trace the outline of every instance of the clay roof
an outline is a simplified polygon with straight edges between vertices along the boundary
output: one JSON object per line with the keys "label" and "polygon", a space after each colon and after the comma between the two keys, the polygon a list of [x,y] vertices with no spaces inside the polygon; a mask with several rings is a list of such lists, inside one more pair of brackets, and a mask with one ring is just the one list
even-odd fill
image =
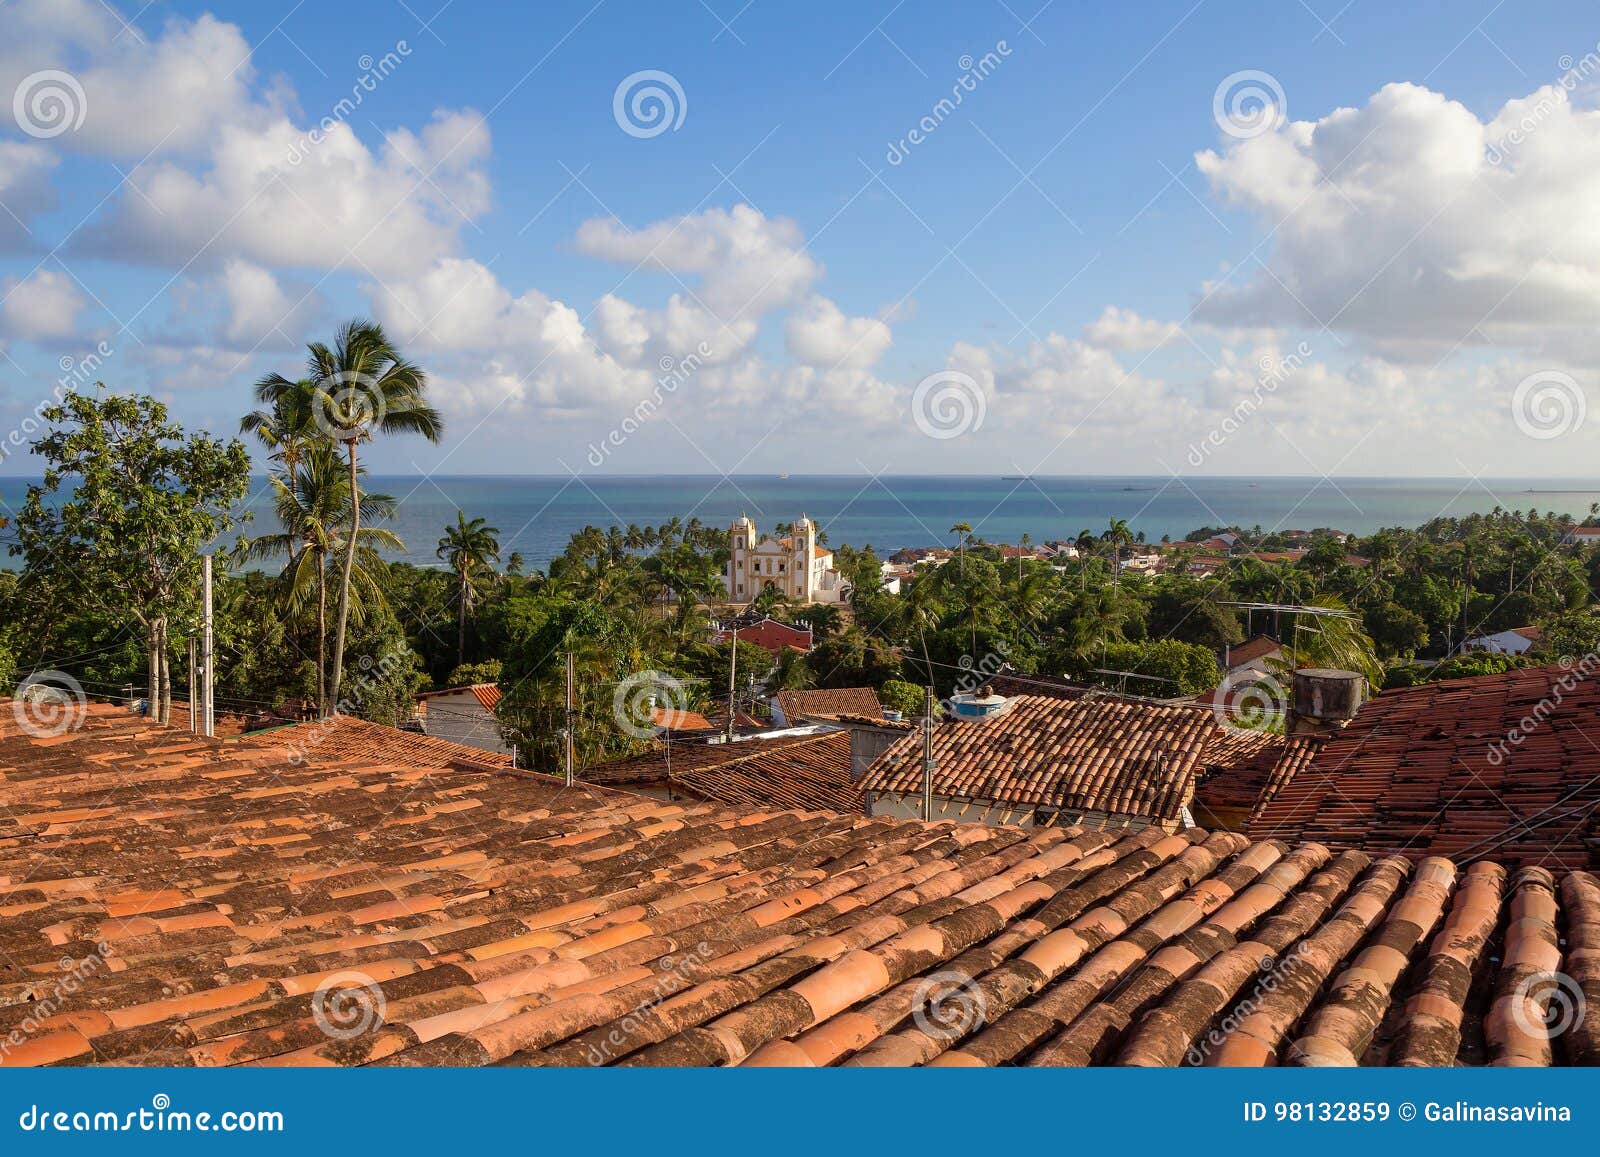
{"label": "clay roof", "polygon": [[1281,644],[1269,635],[1261,634],[1229,649],[1227,663],[1230,668],[1254,662],[1281,651]]}
{"label": "clay roof", "polygon": [[778,692],[774,697],[788,723],[804,718],[827,719],[843,714],[881,716],[882,706],[871,686],[812,690],[786,690]]}
{"label": "clay roof", "polygon": [[[1203,820],[1199,808],[1212,816],[1233,814],[1248,817],[1259,812],[1300,771],[1308,765],[1323,741],[1321,737],[1299,736],[1286,739],[1281,735],[1223,727],[1220,731],[1229,737],[1208,747],[1205,759],[1206,769],[1195,789],[1197,820]],[[1242,736],[1257,736],[1257,740],[1244,740]]]}
{"label": "clay roof", "polygon": [[[811,647],[812,633],[808,628],[800,628],[765,617],[760,622],[739,626],[738,631],[739,641],[754,644],[777,654],[787,647],[804,652]],[[717,641],[724,641],[732,635],[731,629],[717,630],[714,637]]]}
{"label": "clay roof", "polygon": [[674,731],[710,731],[713,726],[709,719],[703,714],[682,709],[657,707],[653,709],[652,718],[656,727]]}
{"label": "clay roof", "polygon": [[[1112,695],[1087,696],[1074,700],[1042,695],[1017,696],[1002,713],[977,721],[947,721],[934,730],[934,794],[941,797],[1095,812],[1173,824],[1188,803],[1201,756],[1217,725],[1211,712],[1188,706],[1168,706]],[[923,738],[914,734],[897,741],[870,767],[862,785],[868,791],[915,795],[921,791]]]}
{"label": "clay roof", "polygon": [[[1589,994],[1600,984],[1600,883],[1591,875],[1372,855],[1216,833],[1000,827],[664,802],[526,774],[417,769],[361,760],[292,766],[245,745],[206,740],[95,708],[80,729],[48,741],[28,737],[0,710],[0,994],[0,1064],[329,1065],[777,1065],[1380,1064],[1600,1062],[1600,1018],[1586,1017],[1552,1040],[1545,1019],[1555,991],[1528,978],[1560,971]],[[82,981],[62,991],[63,958]]]}
{"label": "clay roof", "polygon": [[324,762],[352,759],[392,761],[423,768],[445,768],[464,758],[480,763],[511,765],[511,756],[357,719],[347,715],[336,715],[326,720],[312,721],[245,734],[232,742],[244,747],[278,753],[282,758]]}
{"label": "clay roof", "polygon": [[420,693],[417,697],[421,706],[425,709],[427,700],[438,696],[470,693],[489,713],[493,714],[502,696],[498,684],[492,683],[480,683],[462,687],[442,689]]}
{"label": "clay roof", "polygon": [[1581,668],[1553,664],[1387,691],[1370,700],[1258,814],[1249,827],[1252,835],[1286,835],[1375,850],[1587,868],[1600,865],[1600,681]]}
{"label": "clay roof", "polygon": [[660,743],[649,753],[583,769],[583,782],[623,788],[668,788],[692,798],[768,806],[858,811],[863,807],[860,791],[850,781],[850,737],[846,731],[835,731],[819,734],[748,739],[727,743],[674,743],[669,751]]}

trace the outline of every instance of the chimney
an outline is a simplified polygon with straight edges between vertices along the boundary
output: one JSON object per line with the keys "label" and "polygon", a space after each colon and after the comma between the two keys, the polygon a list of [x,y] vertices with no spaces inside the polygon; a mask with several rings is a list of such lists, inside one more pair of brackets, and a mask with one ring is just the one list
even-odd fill
{"label": "chimney", "polygon": [[1327,734],[1343,728],[1355,715],[1367,698],[1366,680],[1360,673],[1334,669],[1306,668],[1293,672],[1293,701],[1287,716],[1285,731],[1288,736]]}

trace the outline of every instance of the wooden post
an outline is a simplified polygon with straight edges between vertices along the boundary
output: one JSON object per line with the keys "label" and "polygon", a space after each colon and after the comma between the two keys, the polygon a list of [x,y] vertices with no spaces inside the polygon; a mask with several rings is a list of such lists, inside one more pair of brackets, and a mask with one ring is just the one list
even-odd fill
{"label": "wooden post", "polygon": [[925,714],[923,724],[924,736],[921,818],[925,822],[931,822],[933,815],[933,797],[932,782],[934,766],[933,754],[934,702],[934,692],[931,685],[926,689]]}
{"label": "wooden post", "polygon": [[195,734],[198,730],[198,722],[199,712],[197,700],[197,677],[196,662],[197,650],[195,637],[191,634],[188,640],[188,691],[189,723],[191,732]]}
{"label": "wooden post", "polygon": [[735,687],[738,629],[736,624],[731,635],[730,660],[730,667],[727,711],[724,734],[725,742],[731,742],[733,736],[735,704]]}

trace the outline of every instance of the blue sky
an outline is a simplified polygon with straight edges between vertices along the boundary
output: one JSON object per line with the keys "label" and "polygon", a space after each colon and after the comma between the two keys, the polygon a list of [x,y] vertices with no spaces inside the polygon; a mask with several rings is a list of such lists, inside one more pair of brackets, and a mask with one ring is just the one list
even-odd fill
{"label": "blue sky", "polygon": [[[0,6],[0,161],[0,437],[23,429],[66,365],[104,347],[94,372],[115,388],[155,392],[185,421],[231,431],[259,373],[296,368],[302,348],[351,315],[376,315],[430,371],[449,425],[443,444],[374,445],[379,468],[477,472],[1032,472],[1532,475],[1582,472],[1587,461],[1600,238],[1593,221],[1600,143],[1594,96],[1600,21],[1591,5],[1462,3],[1003,3],[547,2],[513,11],[469,0],[220,6],[12,0]],[[669,75],[680,123],[657,134],[614,116],[618,85],[646,69]],[[1267,94],[1266,122],[1219,122],[1217,100],[1241,89]],[[67,125],[25,102],[42,87],[65,93]],[[26,454],[12,452],[0,472],[36,473]],[[359,107],[338,108],[367,75]]]}

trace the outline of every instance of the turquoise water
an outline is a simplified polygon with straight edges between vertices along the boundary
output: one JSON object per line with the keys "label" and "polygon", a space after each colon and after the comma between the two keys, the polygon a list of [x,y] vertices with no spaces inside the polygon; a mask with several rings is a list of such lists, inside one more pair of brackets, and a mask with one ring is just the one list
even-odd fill
{"label": "turquoise water", "polygon": [[[394,528],[407,543],[404,560],[433,565],[438,537],[459,509],[500,529],[503,552],[521,551],[529,566],[540,566],[563,550],[571,534],[587,525],[657,525],[675,516],[724,527],[745,512],[763,529],[806,513],[826,529],[831,544],[871,545],[883,555],[901,547],[949,543],[949,526],[964,520],[989,541],[1016,542],[1025,531],[1036,541],[1073,537],[1084,528],[1099,532],[1111,517],[1123,518],[1153,541],[1167,535],[1177,539],[1201,525],[1235,524],[1270,529],[1310,529],[1324,526],[1364,534],[1385,526],[1416,526],[1436,516],[1531,508],[1586,517],[1591,503],[1600,500],[1600,481],[1592,479],[1401,479],[1065,477],[934,476],[865,478],[858,476],[669,476],[641,477],[459,476],[434,478],[374,476],[369,484],[401,501]],[[0,515],[15,509],[25,495],[26,479],[0,479]],[[259,479],[249,507],[256,513],[255,534],[273,525]]]}

